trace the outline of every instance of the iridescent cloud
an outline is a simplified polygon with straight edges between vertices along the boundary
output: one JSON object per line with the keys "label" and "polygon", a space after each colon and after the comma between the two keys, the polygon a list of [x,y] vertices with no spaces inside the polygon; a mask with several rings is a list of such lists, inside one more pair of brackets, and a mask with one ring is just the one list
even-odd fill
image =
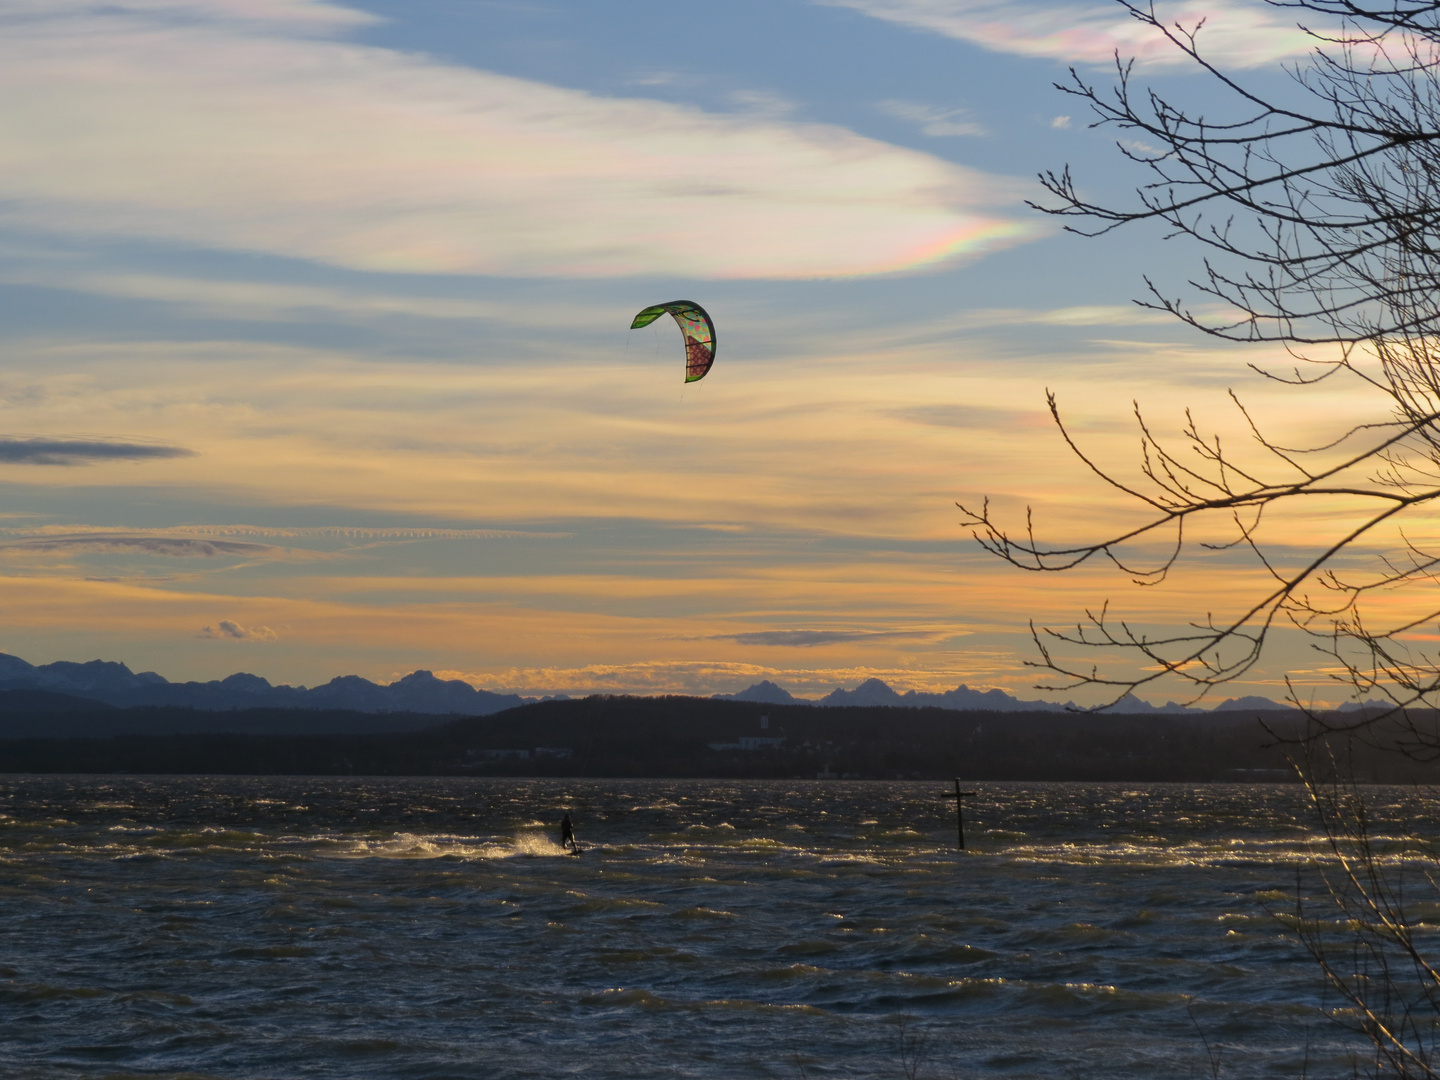
{"label": "iridescent cloud", "polygon": [[[958,39],[998,52],[1087,64],[1112,64],[1116,53],[1147,67],[1179,66],[1191,63],[1175,46],[1152,28],[1138,21],[1119,3],[1081,4],[1018,4],[995,0],[816,0],[823,5],[850,8],[876,18]],[[1309,52],[1318,44],[1282,6],[1224,0],[1185,0],[1156,6],[1163,19],[1190,28],[1204,20],[1199,40],[1204,54],[1233,67],[1255,67]]]}
{"label": "iridescent cloud", "polygon": [[1006,185],[983,173],[830,125],[798,123],[760,113],[718,114],[654,100],[612,98],[325,37],[353,24],[342,7],[271,0],[246,20],[244,5],[218,2],[43,6],[11,0],[0,54],[0,222],[26,228],[169,241],[198,247],[262,252],[375,271],[580,277],[655,274],[708,278],[816,278],[888,273],[954,261],[1038,236],[1041,225],[1010,215]]}

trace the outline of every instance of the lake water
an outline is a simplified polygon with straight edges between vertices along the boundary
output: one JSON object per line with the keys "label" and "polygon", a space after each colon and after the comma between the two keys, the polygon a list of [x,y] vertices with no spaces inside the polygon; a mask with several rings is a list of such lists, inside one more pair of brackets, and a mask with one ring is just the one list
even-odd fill
{"label": "lake water", "polygon": [[[0,1075],[9,1078],[175,1078],[838,1077],[1173,1078],[1211,1076],[1207,1042],[1226,1077],[1349,1075],[1355,1041],[1326,1016],[1318,968],[1266,908],[1285,909],[1300,864],[1322,849],[1297,786],[977,784],[966,808],[970,849],[958,853],[944,784],[896,782],[532,781],[425,778],[7,777],[0,780]],[[585,854],[567,858],[556,844],[561,808],[571,810]]]}

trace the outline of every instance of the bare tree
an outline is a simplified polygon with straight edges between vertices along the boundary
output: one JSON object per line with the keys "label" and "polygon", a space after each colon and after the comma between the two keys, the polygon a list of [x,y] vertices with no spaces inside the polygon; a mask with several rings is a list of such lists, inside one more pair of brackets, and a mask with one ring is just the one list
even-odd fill
{"label": "bare tree", "polygon": [[[1017,567],[1049,573],[1107,559],[1141,585],[1161,584],[1193,550],[1197,528],[1210,538],[1201,549],[1239,549],[1252,558],[1265,583],[1234,613],[1205,615],[1172,632],[1148,632],[1100,607],[1070,630],[1032,627],[1049,689],[1100,688],[1110,701],[1162,679],[1186,684],[1192,700],[1253,671],[1279,626],[1303,630],[1355,697],[1386,700],[1391,714],[1408,717],[1440,694],[1440,657],[1413,633],[1440,620],[1440,596],[1430,597],[1440,571],[1440,553],[1425,546],[1431,503],[1440,498],[1440,2],[1370,6],[1345,0],[1268,0],[1276,8],[1292,9],[1315,45],[1308,58],[1290,67],[1289,91],[1267,97],[1205,57],[1203,25],[1168,24],[1157,9],[1119,0],[1133,17],[1167,38],[1229,103],[1226,117],[1136,87],[1132,66],[1118,59],[1115,85],[1098,89],[1075,71],[1059,89],[1084,101],[1099,125],[1125,131],[1119,150],[1143,174],[1129,205],[1112,207],[1087,199],[1069,169],[1040,176],[1053,201],[1037,206],[1087,236],[1152,221],[1172,238],[1198,245],[1200,272],[1189,281],[1188,298],[1172,298],[1150,279],[1142,305],[1166,312],[1214,339],[1280,343],[1291,357],[1282,371],[1254,369],[1300,393],[1309,384],[1344,378],[1379,395],[1373,420],[1336,430],[1315,446],[1289,448],[1267,434],[1231,392],[1252,443],[1240,452],[1204,432],[1192,416],[1175,441],[1164,440],[1136,406],[1141,451],[1133,479],[1097,460],[1067,428],[1054,394],[1047,395],[1054,420],[1078,459],[1143,512],[1138,524],[1098,540],[1053,544],[1038,540],[1032,519],[1014,528],[985,504],[961,509],[982,546]],[[1268,541],[1267,524],[1278,511],[1319,504],[1331,511],[1301,556]],[[1403,617],[1387,616],[1371,602],[1398,589],[1413,593]],[[1440,755],[1440,738],[1415,723],[1406,738],[1416,753]]]}
{"label": "bare tree", "polygon": [[[1018,568],[1055,573],[1107,559],[1141,585],[1159,585],[1199,547],[1248,554],[1264,583],[1232,614],[1200,616],[1178,631],[1150,632],[1099,607],[1071,630],[1031,627],[1052,689],[1099,688],[1109,701],[1162,680],[1186,684],[1196,699],[1255,670],[1281,626],[1302,631],[1355,698],[1384,700],[1387,707],[1342,718],[1312,711],[1310,732],[1295,744],[1296,762],[1330,850],[1310,868],[1319,888],[1298,884],[1290,925],[1342,1001],[1334,1014],[1370,1041],[1375,1074],[1432,1078],[1440,1074],[1440,962],[1420,926],[1440,912],[1440,851],[1418,838],[1435,824],[1412,827],[1398,859],[1380,849],[1348,755],[1358,739],[1368,755],[1389,751],[1420,762],[1440,760],[1440,657],[1435,648],[1440,611],[1440,551],[1428,545],[1440,492],[1440,2],[1372,5],[1348,0],[1268,0],[1308,29],[1315,49],[1290,69],[1289,89],[1266,95],[1205,57],[1203,27],[1168,24],[1155,9],[1120,0],[1131,16],[1168,38],[1230,103],[1224,117],[1135,86],[1132,67],[1118,60],[1116,84],[1100,90],[1075,72],[1060,89],[1089,105],[1097,124],[1126,132],[1120,151],[1144,175],[1128,205],[1114,207],[1088,199],[1068,169],[1040,177],[1052,200],[1039,208],[1088,235],[1150,222],[1198,248],[1200,270],[1179,299],[1152,281],[1143,303],[1222,341],[1279,343],[1290,355],[1284,370],[1255,370],[1299,394],[1314,383],[1345,379],[1377,396],[1375,417],[1298,449],[1271,437],[1231,393],[1251,442],[1238,451],[1188,417],[1178,439],[1165,441],[1137,407],[1140,453],[1133,477],[1100,462],[1067,428],[1053,393],[1048,401],[1059,430],[1080,461],[1141,511],[1137,524],[1097,540],[1054,544],[1039,541],[1031,517],[1012,528],[985,504],[963,510],[982,546]],[[1275,515],[1317,503],[1329,512],[1311,520],[1313,548],[1300,552],[1275,540]]]}
{"label": "bare tree", "polygon": [[[1432,1080],[1440,1074],[1440,966],[1428,939],[1440,899],[1440,852],[1412,826],[1393,821],[1403,835],[1387,835],[1376,830],[1373,809],[1353,780],[1350,764],[1338,759],[1333,738],[1310,740],[1301,773],[1308,799],[1325,831],[1328,858],[1316,860],[1306,872],[1297,868],[1293,911],[1276,912],[1319,964],[1329,987],[1339,996],[1339,1005],[1328,1010],[1331,1017],[1363,1037],[1372,1047],[1372,1074]],[[1410,811],[1433,812],[1433,801],[1416,792],[1408,797]],[[1389,814],[1403,813],[1404,807],[1391,806]]]}

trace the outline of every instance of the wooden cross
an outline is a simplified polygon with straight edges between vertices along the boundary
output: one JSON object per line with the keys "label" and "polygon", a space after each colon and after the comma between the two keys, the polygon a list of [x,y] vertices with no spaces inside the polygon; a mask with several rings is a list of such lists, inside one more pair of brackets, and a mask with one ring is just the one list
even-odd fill
{"label": "wooden cross", "polygon": [[960,779],[956,778],[954,782],[955,790],[953,794],[947,793],[942,797],[948,799],[952,798],[956,800],[957,812],[957,827],[958,845],[961,850],[965,849],[965,842],[963,816],[963,798],[976,796],[976,792],[970,791],[962,791]]}

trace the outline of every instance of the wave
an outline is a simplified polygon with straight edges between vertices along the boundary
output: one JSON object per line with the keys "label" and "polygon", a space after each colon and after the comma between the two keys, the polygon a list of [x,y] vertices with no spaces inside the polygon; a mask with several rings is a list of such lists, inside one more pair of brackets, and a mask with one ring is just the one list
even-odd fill
{"label": "wave", "polygon": [[507,841],[479,841],[475,838],[448,834],[421,834],[401,832],[382,838],[335,838],[336,847],[327,853],[330,857],[360,859],[431,859],[446,858],[472,860],[490,860],[520,857],[559,857],[569,855],[568,851],[544,833],[524,831],[516,834]]}

